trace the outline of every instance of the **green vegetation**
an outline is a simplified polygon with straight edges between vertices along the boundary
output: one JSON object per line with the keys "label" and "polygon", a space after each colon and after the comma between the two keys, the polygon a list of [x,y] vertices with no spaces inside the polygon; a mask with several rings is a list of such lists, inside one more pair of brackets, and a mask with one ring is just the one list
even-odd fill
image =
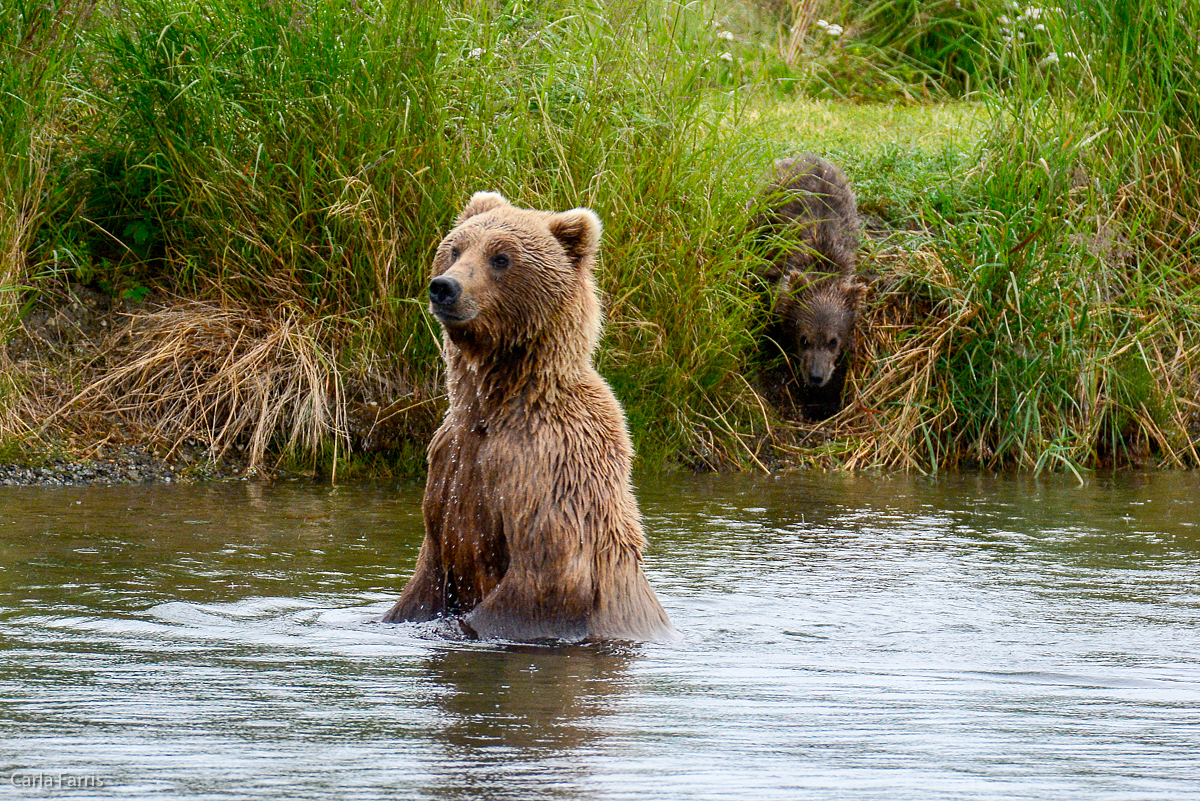
{"label": "green vegetation", "polygon": [[[0,10],[0,190],[0,335],[35,340],[20,365],[0,348],[0,438],[98,439],[107,423],[169,447],[187,440],[347,470],[408,470],[441,412],[438,333],[421,300],[432,250],[472,191],[494,188],[526,207],[593,206],[606,223],[600,276],[608,322],[598,364],[625,404],[643,463],[713,466],[784,462],[939,469],[963,465],[1074,470],[1104,464],[1200,462],[1200,312],[1198,308],[1200,11],[1194,2],[1070,0],[1059,10],[983,2],[630,2],[498,3],[359,0],[135,0],[123,3],[15,0]],[[781,421],[760,402],[750,365],[760,316],[750,276],[756,261],[745,230],[758,185],[774,156],[810,150],[843,164],[882,234],[867,246],[863,269],[876,279],[845,412],[820,426]],[[81,286],[111,298],[129,315],[104,336],[73,343],[18,332],[20,318],[79,294]]]}
{"label": "green vegetation", "polygon": [[973,165],[920,207],[930,258],[913,260],[880,304],[907,307],[918,330],[908,342],[879,345],[877,365],[911,356],[909,377],[896,383],[911,390],[894,456],[899,462],[1013,464],[1035,468],[1147,462],[1196,465],[1200,418],[1197,414],[1200,311],[1197,286],[1200,207],[1196,175],[1200,88],[1200,47],[1194,35],[1200,12],[1196,3],[1105,3],[1080,0],[1055,9],[1013,11],[1003,20],[1017,37],[997,53],[998,86],[988,98],[992,121]]}

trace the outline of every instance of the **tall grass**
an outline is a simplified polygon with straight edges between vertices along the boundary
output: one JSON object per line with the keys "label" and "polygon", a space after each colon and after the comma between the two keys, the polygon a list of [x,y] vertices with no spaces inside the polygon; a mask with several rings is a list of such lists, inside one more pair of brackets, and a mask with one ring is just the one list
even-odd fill
{"label": "tall grass", "polygon": [[1076,470],[1097,465],[1156,462],[1177,465],[1198,463],[1197,401],[1200,336],[1197,278],[1197,102],[1200,72],[1196,5],[1073,0],[1056,9],[1010,12],[995,57],[1001,81],[991,96],[993,122],[973,170],[948,181],[950,203],[922,208],[927,228],[881,286],[867,349],[862,401],[884,417],[879,429],[868,435],[850,461],[935,467],[969,464]]}
{"label": "tall grass", "polygon": [[[317,352],[337,354],[348,402],[380,402],[391,409],[418,408],[440,392],[439,337],[422,299],[432,250],[472,191],[498,189],[519,204],[542,208],[595,207],[607,225],[599,280],[607,298],[608,332],[599,361],[627,407],[638,446],[651,464],[685,455],[707,463],[735,459],[760,410],[739,369],[750,343],[750,303],[734,290],[748,258],[737,245],[748,188],[770,157],[751,131],[729,126],[737,100],[720,92],[728,71],[710,24],[694,7],[672,4],[570,2],[563,5],[356,1],[135,0],[112,7],[83,43],[96,56],[71,88],[87,113],[55,159],[73,203],[29,247],[49,273],[130,299],[165,293],[285,312],[248,316],[244,327],[224,325],[231,354],[243,332],[258,331],[260,319],[320,320]],[[331,425],[330,439],[348,441],[349,432]],[[284,435],[280,443],[313,442]]]}
{"label": "tall grass", "polygon": [[[28,254],[42,224],[65,200],[65,195],[50,177],[51,163],[61,120],[66,116],[64,79],[72,64],[78,30],[86,23],[94,4],[87,2],[40,3],[33,0],[12,0],[0,6],[0,342],[6,341],[16,328],[30,278]],[[7,351],[0,346],[0,438],[25,437],[32,423],[23,418],[20,379],[9,369]]]}
{"label": "tall grass", "polygon": [[[777,455],[796,462],[938,469],[969,465],[1075,470],[1109,463],[1200,463],[1200,314],[1197,303],[1199,14],[1195,2],[1067,0],[1059,11],[985,0],[927,3],[887,0],[745,4],[573,0],[553,4],[361,0],[144,0],[91,6],[14,2],[4,8],[3,174],[1,284],[37,290],[0,292],[9,319],[46,289],[84,283],[130,305],[129,338],[95,348],[50,396],[76,398],[78,420],[114,419],[151,439],[206,438],[217,450],[241,444],[259,461],[274,449],[325,461],[388,430],[407,459],[436,422],[441,386],[438,332],[422,301],[432,250],[472,191],[498,189],[520,205],[543,208],[594,207],[606,223],[599,277],[609,320],[598,363],[624,402],[645,464],[758,465]],[[804,150],[823,152],[847,168],[867,212],[883,219],[892,236],[867,247],[864,269],[875,281],[844,413],[816,427],[779,420],[753,390],[757,311],[746,225],[770,159]],[[790,100],[796,92],[839,99],[985,97],[989,121],[977,144],[934,151],[912,143],[881,144],[892,112],[828,105],[847,125],[790,127],[785,114],[762,114],[763,97]]]}
{"label": "tall grass", "polygon": [[13,322],[17,303],[17,289],[27,281],[27,249],[42,219],[51,212],[59,195],[47,180],[57,123],[62,115],[63,78],[73,59],[77,29],[90,15],[92,3],[81,2],[52,5],[31,0],[12,0],[0,8],[0,121],[0,335],[6,335]]}
{"label": "tall grass", "polygon": [[748,4],[723,2],[726,17],[752,33],[750,39],[775,39],[766,57],[744,48],[741,56],[756,66],[761,78],[783,90],[812,96],[860,100],[919,101],[971,94],[988,88],[996,76],[996,64],[989,46],[995,19],[1010,8],[1004,0],[762,0],[752,4],[758,13],[735,13],[731,8]]}

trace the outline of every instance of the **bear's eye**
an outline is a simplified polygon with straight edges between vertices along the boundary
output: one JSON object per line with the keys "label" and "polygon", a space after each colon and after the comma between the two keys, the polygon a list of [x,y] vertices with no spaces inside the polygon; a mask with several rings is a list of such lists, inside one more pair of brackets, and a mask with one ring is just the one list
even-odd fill
{"label": "bear's eye", "polygon": [[450,257],[452,262],[457,261],[461,255],[461,249],[455,246],[450,248]]}
{"label": "bear's eye", "polygon": [[829,339],[828,348],[833,351],[837,350],[838,346],[838,341],[836,337]]}
{"label": "bear's eye", "polygon": [[491,259],[491,263],[494,268],[500,270],[506,269],[510,264],[510,260],[508,256],[504,254],[496,254]]}

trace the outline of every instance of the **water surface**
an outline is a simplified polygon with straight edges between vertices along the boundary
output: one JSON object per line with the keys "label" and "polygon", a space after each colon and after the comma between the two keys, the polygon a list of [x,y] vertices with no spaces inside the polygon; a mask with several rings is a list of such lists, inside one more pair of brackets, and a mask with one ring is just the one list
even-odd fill
{"label": "water surface", "polygon": [[1200,476],[1178,473],[1094,477],[1083,487],[1055,478],[796,476],[681,477],[641,481],[640,497],[648,531],[647,573],[684,640],[671,645],[550,647],[439,641],[417,627],[377,625],[412,569],[422,536],[418,486],[313,484],[0,489],[0,796],[138,798],[691,799],[1200,798]]}

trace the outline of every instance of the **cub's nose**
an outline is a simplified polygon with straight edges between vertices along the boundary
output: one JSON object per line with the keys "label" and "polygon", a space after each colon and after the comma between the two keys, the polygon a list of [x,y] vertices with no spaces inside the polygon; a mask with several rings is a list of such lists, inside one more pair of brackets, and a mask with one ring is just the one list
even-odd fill
{"label": "cub's nose", "polygon": [[826,382],[828,375],[821,371],[814,370],[810,372],[809,378],[809,382],[812,386],[821,387]]}
{"label": "cub's nose", "polygon": [[462,286],[456,279],[445,276],[438,276],[431,280],[429,288],[429,296],[432,304],[438,306],[450,306],[462,295]]}

